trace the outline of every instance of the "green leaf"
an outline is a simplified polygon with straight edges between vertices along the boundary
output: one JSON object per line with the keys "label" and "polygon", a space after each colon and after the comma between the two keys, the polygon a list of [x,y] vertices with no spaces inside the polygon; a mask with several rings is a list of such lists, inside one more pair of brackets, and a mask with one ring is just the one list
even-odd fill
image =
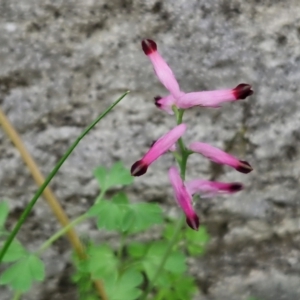
{"label": "green leaf", "polygon": [[40,258],[34,255],[30,255],[28,261],[29,259],[28,264],[32,278],[37,281],[41,281],[44,279],[45,275],[45,271],[43,262],[40,259]]}
{"label": "green leaf", "polygon": [[4,225],[6,221],[7,217],[9,213],[9,207],[7,202],[3,201],[4,202],[0,202],[0,230],[1,232],[4,228]]}
{"label": "green leaf", "polygon": [[102,200],[104,201],[99,202],[92,206],[88,212],[89,217],[90,216],[97,216],[97,225],[99,229],[104,228],[102,229],[111,230],[119,230],[120,228],[124,213],[123,212],[118,205],[110,201]]}
{"label": "green leaf", "polygon": [[140,258],[144,256],[147,250],[147,245],[146,245],[143,243],[136,242],[132,242],[127,246],[127,250],[129,255],[134,258]]}
{"label": "green leaf", "polygon": [[178,251],[173,251],[170,255],[166,262],[165,266],[165,270],[169,271],[175,274],[181,274],[185,272],[186,270],[186,258],[183,253],[182,253]]}
{"label": "green leaf", "polygon": [[[163,232],[163,236],[165,239],[169,240],[173,237],[175,230],[176,225],[175,224],[174,222],[170,222],[172,223],[168,223],[165,227]],[[178,238],[179,241],[183,239],[183,232],[180,232]]]}
{"label": "green leaf", "polygon": [[88,271],[88,267],[87,260],[83,261],[79,259],[77,255],[73,254],[75,255],[72,255],[72,259],[75,266],[75,273],[71,276],[72,282],[76,283],[76,285],[78,292],[79,300],[98,300],[99,298],[96,293],[93,283],[91,280],[91,275]]}
{"label": "green leaf", "polygon": [[87,261],[87,271],[88,271],[92,274],[93,278],[99,279],[108,276],[106,275],[116,274],[117,270],[118,261],[114,253],[111,248],[106,245],[97,246],[93,245],[90,245],[87,251],[88,257],[89,257]]}
{"label": "green leaf", "polygon": [[[153,279],[156,271],[161,262],[162,258],[167,250],[168,245],[163,242],[154,242],[150,247],[147,252],[145,257],[143,260],[142,264],[149,280]],[[186,270],[185,256],[181,252],[177,251],[172,251],[169,256],[164,266],[164,270],[174,274],[183,274]],[[161,272],[159,279],[156,283],[159,284],[169,284],[169,278]]]}
{"label": "green leaf", "polygon": [[147,229],[156,224],[160,224],[163,223],[163,216],[162,211],[159,205],[151,203],[137,203],[129,206],[129,210],[132,212],[131,217],[132,226],[128,229],[129,233],[135,233],[146,230]]}
{"label": "green leaf", "polygon": [[193,297],[197,289],[194,279],[192,277],[185,275],[186,276],[169,274],[169,280],[170,284],[166,286],[164,285],[160,285],[159,293],[160,297],[159,299],[175,299],[180,300],[193,299]]}
{"label": "green leaf", "polygon": [[13,240],[8,250],[5,254],[4,259],[3,257],[3,262],[13,262],[18,260],[23,257],[24,257],[29,254],[18,240]]}
{"label": "green leaf", "polygon": [[185,236],[187,241],[186,246],[189,254],[193,256],[202,255],[205,253],[206,246],[208,243],[210,239],[210,237],[205,226],[200,226],[199,231],[187,230],[185,232]]}
{"label": "green leaf", "polygon": [[[127,210],[123,216],[122,223],[122,232],[125,233],[125,232],[130,233],[130,229],[133,228],[134,228],[136,220],[136,216],[134,212],[128,208],[127,209]],[[131,230],[132,232],[135,230]]]}
{"label": "green leaf", "polygon": [[129,170],[124,167],[122,162],[118,162],[113,165],[111,169],[109,170],[103,167],[98,167],[98,168],[94,170],[94,175],[96,178],[99,184],[102,191],[105,191],[112,187],[118,186],[122,186],[131,184],[133,182],[133,178],[131,175]]}
{"label": "green leaf", "polygon": [[127,196],[124,192],[120,192],[116,194],[115,194],[112,199],[112,203],[113,202],[116,204],[121,205],[125,205],[125,206],[129,204],[129,201]]}
{"label": "green leaf", "polygon": [[132,226],[132,219],[129,215],[129,208],[128,199],[125,193],[118,193],[110,200],[103,200],[93,205],[88,212],[88,216],[97,216],[97,225],[99,229],[103,228],[107,230],[115,230],[120,232],[124,232],[128,230],[128,228]]}
{"label": "green leaf", "polygon": [[178,280],[173,280],[174,285],[175,287],[175,291],[177,296],[176,298],[181,300],[192,299],[193,299],[193,296],[197,290],[197,287],[194,278],[185,275],[184,277],[182,276],[180,276],[176,279]]}
{"label": "green leaf", "polygon": [[105,278],[104,281],[106,291],[110,300],[133,300],[138,298],[141,294],[141,290],[136,288],[141,284],[143,280],[142,274],[132,269],[129,269],[124,273],[117,279],[113,277],[111,278]]}
{"label": "green leaf", "polygon": [[12,289],[16,291],[25,292],[29,290],[31,286],[34,281],[41,281],[45,278],[44,266],[43,262],[35,255],[29,255],[26,257],[21,259],[12,265],[4,271],[0,278],[0,284],[9,285]]}

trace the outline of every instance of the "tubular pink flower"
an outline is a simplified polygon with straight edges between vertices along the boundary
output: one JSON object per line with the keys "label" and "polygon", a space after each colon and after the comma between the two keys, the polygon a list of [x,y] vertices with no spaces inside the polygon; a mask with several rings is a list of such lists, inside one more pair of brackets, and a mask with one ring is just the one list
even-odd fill
{"label": "tubular pink flower", "polygon": [[216,163],[230,166],[238,171],[242,173],[248,173],[252,171],[253,170],[251,166],[248,162],[241,160],[240,160],[233,156],[225,152],[218,148],[216,148],[206,143],[194,142],[189,147],[189,149],[193,151],[199,153]]}
{"label": "tubular pink flower", "polygon": [[154,41],[149,39],[146,39],[142,41],[142,48],[144,52],[148,57],[152,63],[155,72],[160,81],[166,88],[175,98],[179,97],[182,93],[180,90],[179,85],[173,73],[173,72],[169,66],[161,56],[157,50],[157,46],[155,42]]}
{"label": "tubular pink flower", "polygon": [[185,183],[187,191],[192,195],[196,194],[197,193],[201,194],[202,197],[212,197],[219,194],[232,194],[242,190],[243,189],[243,185],[242,184],[237,182],[229,183],[220,182],[214,181],[203,180],[199,179],[194,179],[196,180],[192,180]]}
{"label": "tubular pink flower", "polygon": [[155,105],[160,109],[166,112],[171,115],[175,114],[174,113],[172,109],[172,106],[177,104],[173,96],[171,95],[169,95],[165,97],[156,96],[154,99],[155,101]]}
{"label": "tubular pink flower", "polygon": [[162,137],[157,140],[152,146],[148,152],[146,153],[142,159],[134,163],[131,168],[131,175],[134,176],[140,176],[146,173],[147,170],[150,164],[151,164],[157,159],[171,148],[184,133],[186,130],[186,125],[184,124],[180,124],[174,128]]}
{"label": "tubular pink flower", "polygon": [[176,167],[171,167],[168,173],[170,182],[171,182],[174,191],[174,195],[176,199],[178,204],[186,215],[186,221],[189,226],[194,230],[198,230],[200,222],[198,217],[193,208],[191,195],[188,192],[180,176],[178,171]]}
{"label": "tubular pink flower", "polygon": [[220,107],[221,103],[228,102],[236,101],[240,99],[244,99],[249,96],[253,94],[253,92],[250,85],[246,84],[240,84],[233,89],[220,90],[210,91],[206,91],[186,93],[181,96],[177,101],[177,107],[184,109],[190,108],[194,106],[215,107]]}

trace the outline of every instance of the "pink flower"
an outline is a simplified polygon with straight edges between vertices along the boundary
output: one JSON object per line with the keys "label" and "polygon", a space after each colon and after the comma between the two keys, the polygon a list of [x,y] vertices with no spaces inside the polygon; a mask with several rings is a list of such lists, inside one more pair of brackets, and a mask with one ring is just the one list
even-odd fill
{"label": "pink flower", "polygon": [[199,226],[199,219],[193,208],[192,202],[192,198],[188,191],[187,190],[180,176],[178,171],[176,167],[171,167],[168,173],[170,181],[173,187],[174,193],[174,195],[176,199],[178,204],[186,215],[186,221],[189,226],[194,230],[198,230]]}
{"label": "pink flower", "polygon": [[157,46],[155,42],[154,41],[149,39],[146,39],[142,41],[142,48],[144,52],[148,57],[152,63],[154,69],[157,76],[161,82],[166,88],[175,98],[180,96],[182,93],[180,90],[179,85],[171,69],[165,61],[161,56],[157,50]]}
{"label": "pink flower", "polygon": [[230,102],[245,98],[253,94],[253,92],[250,85],[242,83],[233,89],[221,90],[196,92],[186,93],[179,98],[177,102],[177,107],[184,109],[190,108],[194,106],[215,107],[220,107],[221,104],[225,102]]}
{"label": "pink flower", "polygon": [[142,41],[142,48],[144,52],[149,58],[153,66],[157,76],[161,82],[171,94],[165,97],[156,97],[155,102],[156,106],[170,114],[172,114],[172,106],[175,105],[179,108],[186,109],[194,106],[215,107],[220,107],[221,104],[225,102],[230,102],[245,98],[253,94],[253,90],[249,84],[242,83],[232,89],[185,93],[181,91],[178,83],[170,67],[161,56],[157,50],[157,44],[152,40],[146,39]]}
{"label": "pink flower", "polygon": [[154,99],[155,101],[155,105],[160,109],[167,112],[168,114],[173,115],[174,113],[171,106],[176,105],[176,101],[175,98],[171,95],[169,95],[165,97],[156,96]]}
{"label": "pink flower", "polygon": [[179,138],[183,135],[186,130],[186,125],[184,124],[180,124],[174,128],[162,137],[157,140],[152,146],[148,152],[144,155],[142,159],[134,163],[131,168],[131,175],[134,176],[140,176],[146,173],[147,170],[150,164],[151,164],[162,155],[170,149],[172,149],[174,144],[176,143]]}
{"label": "pink flower", "polygon": [[238,171],[242,173],[246,173],[246,174],[252,171],[253,170],[251,166],[248,162],[241,160],[240,160],[218,148],[216,148],[206,143],[194,142],[189,147],[189,149],[193,151],[201,154],[216,163],[230,166]]}
{"label": "pink flower", "polygon": [[191,195],[193,195],[197,193],[201,194],[202,197],[212,197],[219,194],[232,194],[242,190],[243,189],[243,185],[242,184],[237,182],[229,183],[220,182],[204,180],[198,179],[194,179],[196,180],[192,180],[185,183],[186,187],[186,188]]}

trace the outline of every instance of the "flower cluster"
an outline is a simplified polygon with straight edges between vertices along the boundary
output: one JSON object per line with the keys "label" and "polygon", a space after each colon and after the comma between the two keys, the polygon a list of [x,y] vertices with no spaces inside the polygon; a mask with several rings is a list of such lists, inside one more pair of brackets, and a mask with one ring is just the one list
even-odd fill
{"label": "flower cluster", "polygon": [[[157,76],[160,81],[171,94],[164,97],[155,97],[155,105],[160,109],[170,114],[197,106],[218,108],[225,102],[231,102],[243,99],[253,94],[253,92],[250,85],[242,83],[232,89],[209,91],[194,92],[186,93],[181,91],[178,83],[172,71],[168,65],[158,52],[156,43],[152,40],[148,39],[142,41],[142,48],[144,52],[150,60]],[[185,155],[186,159],[191,153],[198,153],[218,164],[227,165],[242,173],[248,173],[252,171],[251,165],[247,162],[239,159],[217,148],[205,143],[199,142],[193,142],[186,148],[181,139],[187,128],[186,124],[180,122],[178,125],[156,141],[142,158],[133,164],[131,168],[131,174],[134,176],[140,176],[146,173],[149,166],[162,155],[168,151],[177,152],[175,145],[180,140],[180,145],[181,155]],[[235,182],[228,183],[196,179],[189,181],[184,181],[176,167],[171,167],[168,173],[170,182],[171,182],[177,202],[185,214],[187,223],[193,230],[198,230],[199,224],[199,219],[193,207],[192,196],[197,193],[205,197],[210,197],[219,194],[231,194],[243,189],[243,184]],[[180,159],[177,160],[180,166]]]}

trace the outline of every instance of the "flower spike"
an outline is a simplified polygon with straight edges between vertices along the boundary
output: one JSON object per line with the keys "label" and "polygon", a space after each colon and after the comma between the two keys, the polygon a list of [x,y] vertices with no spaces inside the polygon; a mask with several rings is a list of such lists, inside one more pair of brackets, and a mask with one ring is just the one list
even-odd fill
{"label": "flower spike", "polygon": [[196,180],[192,180],[185,183],[187,189],[190,194],[193,195],[198,193],[203,197],[212,197],[219,194],[232,194],[242,190],[244,188],[242,184],[237,182],[229,183],[220,182],[214,181],[203,180],[199,179],[194,179]]}
{"label": "flower spike", "polygon": [[209,91],[193,92],[184,94],[178,99],[177,104],[178,107],[184,109],[190,108],[194,106],[213,107],[220,107],[221,104],[225,102],[231,102],[236,101],[240,99],[244,99],[249,96],[253,94],[253,92],[250,85],[246,84],[240,84],[233,89],[221,90]]}
{"label": "flower spike", "polygon": [[212,161],[216,163],[230,166],[240,172],[246,174],[252,171],[253,170],[251,166],[248,162],[241,160],[240,160],[218,148],[217,148],[205,143],[195,142],[188,147],[194,152],[196,152],[201,154]]}
{"label": "flower spike", "polygon": [[160,81],[166,88],[175,98],[179,97],[182,93],[180,90],[179,85],[173,73],[173,72],[169,66],[161,56],[157,50],[157,46],[155,42],[154,41],[149,39],[146,39],[142,41],[142,48],[144,52],[148,57],[152,63],[155,72]]}
{"label": "flower spike", "polygon": [[142,159],[134,163],[131,168],[131,175],[134,176],[140,176],[146,173],[147,170],[150,164],[151,164],[157,159],[171,148],[184,133],[186,130],[186,125],[184,124],[180,124],[163,136],[156,141]]}
{"label": "flower spike", "polygon": [[186,221],[189,226],[194,230],[198,230],[200,224],[199,219],[193,208],[192,202],[192,198],[188,191],[187,190],[180,176],[178,171],[176,167],[171,167],[168,173],[170,182],[171,182],[174,192],[174,194],[178,204],[186,215]]}

